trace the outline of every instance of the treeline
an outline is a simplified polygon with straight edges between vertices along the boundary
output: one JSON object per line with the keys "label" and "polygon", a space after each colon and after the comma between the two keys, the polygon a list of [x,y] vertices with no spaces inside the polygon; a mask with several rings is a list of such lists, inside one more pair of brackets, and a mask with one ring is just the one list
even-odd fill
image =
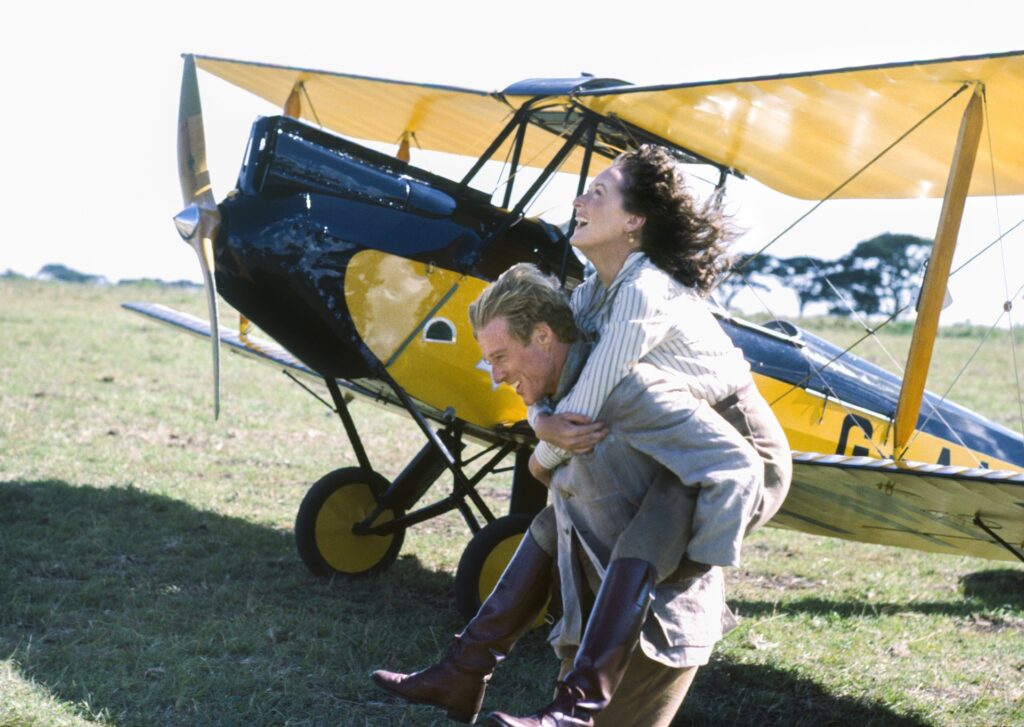
{"label": "treeline", "polygon": [[808,312],[809,307],[818,304],[816,312],[842,316],[849,315],[852,309],[862,314],[890,316],[900,311],[909,314],[913,309],[932,245],[932,240],[907,234],[884,233],[858,244],[847,254],[837,259],[828,260],[805,255],[782,259],[768,254],[740,256],[734,263],[732,273],[714,291],[718,301],[728,309],[738,294],[748,287],[768,291],[770,279],[795,293],[801,318]]}
{"label": "treeline", "polygon": [[[890,316],[900,310],[912,311],[932,245],[932,240],[907,234],[885,233],[857,244],[849,253],[837,259],[829,260],[807,255],[783,258],[767,254],[741,256],[734,261],[733,272],[715,289],[715,297],[725,308],[731,308],[736,297],[745,289],[768,291],[774,286],[790,290],[795,294],[800,317],[813,313],[848,316],[851,308],[864,315]],[[79,283],[110,284],[103,276],[82,273],[59,264],[43,266],[36,277],[40,279]],[[119,281],[124,284],[145,282],[178,287],[201,287],[190,281],[161,281],[143,279]],[[9,271],[3,277],[21,277]]]}
{"label": "treeline", "polygon": [[[80,272],[62,264],[52,263],[43,266],[33,278],[39,280],[69,283],[107,286],[112,284],[105,276]],[[183,279],[172,281],[168,281],[152,278],[136,278],[132,279],[121,279],[116,285],[145,284],[157,285],[164,287],[187,288],[201,288],[202,284]],[[0,275],[0,279],[24,279],[28,277],[8,269]]]}

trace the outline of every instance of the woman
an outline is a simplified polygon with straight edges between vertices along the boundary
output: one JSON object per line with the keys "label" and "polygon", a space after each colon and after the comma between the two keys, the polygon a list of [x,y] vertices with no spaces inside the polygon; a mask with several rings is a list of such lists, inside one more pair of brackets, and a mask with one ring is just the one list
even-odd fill
{"label": "woman", "polygon": [[748,365],[717,323],[703,299],[727,264],[723,250],[731,235],[713,203],[700,208],[686,189],[684,178],[672,156],[661,147],[646,145],[620,155],[612,166],[597,176],[586,193],[574,201],[577,224],[571,243],[587,256],[597,271],[573,291],[571,303],[578,327],[599,340],[571,393],[551,412],[543,406],[530,407],[530,420],[540,440],[531,461],[531,472],[542,481],[572,453],[585,453],[604,436],[605,427],[594,420],[613,386],[641,360],[684,376],[693,395],[712,404],[730,403],[742,393],[750,412],[742,414],[724,406],[724,416],[742,429],[741,419],[754,416],[768,420],[768,431],[742,432],[745,436],[766,440],[752,443],[766,461],[766,499],[750,529],[756,529],[769,520],[782,503],[791,475],[790,457],[782,431],[752,383]]}
{"label": "woman", "polygon": [[713,403],[728,398],[750,382],[749,367],[710,313],[702,298],[726,266],[724,246],[730,236],[713,204],[700,209],[688,192],[674,159],[661,147],[644,146],[619,156],[614,165],[597,176],[587,192],[575,200],[576,227],[571,243],[587,257],[597,271],[573,292],[571,302],[578,327],[599,340],[577,385],[556,408],[561,417],[548,417],[541,407],[531,409],[531,420],[541,441],[534,456],[534,473],[544,480],[546,473],[569,458],[568,451],[558,451],[552,444],[564,443],[565,449],[580,452],[599,435],[600,425],[591,424],[614,385],[641,360],[686,376],[696,396]]}
{"label": "woman", "polygon": [[[615,552],[626,557],[594,565],[604,574],[586,633],[561,633],[563,658],[580,643],[575,660],[566,657],[559,696],[555,703],[522,720],[498,713],[491,717],[500,724],[589,724],[609,701],[627,666],[621,655],[630,656],[647,613],[646,605],[658,582],[689,577],[721,589],[720,572],[710,565],[735,565],[744,529],[765,523],[778,508],[789,482],[789,455],[781,429],[753,385],[747,364],[717,323],[701,298],[722,268],[722,252],[727,236],[711,206],[699,210],[687,192],[673,158],[661,148],[648,146],[622,155],[574,203],[577,225],[571,242],[587,256],[597,271],[573,292],[572,305],[578,327],[600,337],[575,387],[550,414],[531,407],[531,421],[542,441],[531,460],[531,470],[542,481],[573,452],[586,452],[606,435],[606,426],[593,421],[613,387],[640,361],[675,375],[692,398],[709,403],[755,448],[766,462],[766,494],[755,517],[739,520],[729,554],[704,558],[698,534],[674,549],[651,537],[627,538]],[[376,673],[376,683],[404,698],[438,704],[465,716],[477,711],[495,659],[461,658],[460,653],[476,654],[490,651],[503,655],[521,631],[526,612],[511,618],[510,605],[528,602],[515,594],[536,593],[542,586],[540,553],[554,555],[554,528],[549,508],[537,519],[496,589],[441,664],[411,676]],[[678,674],[662,712],[669,719],[681,702],[695,667],[707,661],[710,644],[698,649],[675,649],[667,665]],[[637,533],[647,532],[642,523],[668,511],[677,492],[660,490],[639,508]],[[468,673],[472,698],[455,704],[432,685]],[[563,597],[572,608],[583,595],[563,578]],[[594,622],[604,623],[617,636],[609,642],[607,627],[599,637],[587,639]],[[665,657],[641,639],[644,652],[656,661]],[[727,613],[710,613],[708,619],[723,618]],[[624,600],[644,607],[630,609]]]}

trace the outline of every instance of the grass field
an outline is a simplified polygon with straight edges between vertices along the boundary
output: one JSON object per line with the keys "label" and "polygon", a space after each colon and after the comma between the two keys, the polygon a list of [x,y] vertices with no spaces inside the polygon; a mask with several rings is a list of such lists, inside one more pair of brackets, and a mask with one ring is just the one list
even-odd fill
{"label": "grass field", "polygon": [[[107,288],[0,279],[0,725],[446,725],[440,711],[403,705],[374,690],[366,676],[374,667],[415,668],[431,662],[461,624],[452,606],[453,572],[469,531],[456,515],[435,519],[410,530],[399,561],[379,579],[323,583],[308,574],[295,553],[290,527],[308,485],[333,468],[355,464],[340,424],[326,408],[270,368],[225,355],[221,420],[213,421],[208,346],[119,310],[122,300],[147,299],[201,312],[201,293],[140,285]],[[744,565],[730,574],[730,601],[743,620],[701,672],[676,722],[680,725],[949,725],[1024,725],[1024,569],[1020,565],[862,545],[767,528],[747,540]],[[527,711],[547,701],[556,665],[540,630],[530,633],[497,672],[484,708]],[[1019,415],[1010,355],[1004,340],[980,354],[954,390],[952,398],[1016,429]],[[372,461],[385,476],[393,476],[421,445],[421,434],[397,414],[359,403],[352,409],[364,432]],[[978,331],[962,331],[942,339],[931,388],[942,391],[978,343]],[[857,335],[850,325],[815,323],[817,332],[842,344]],[[497,480],[484,493],[498,511],[506,507],[508,486]],[[898,358],[905,355],[909,336],[900,330],[881,337]]]}

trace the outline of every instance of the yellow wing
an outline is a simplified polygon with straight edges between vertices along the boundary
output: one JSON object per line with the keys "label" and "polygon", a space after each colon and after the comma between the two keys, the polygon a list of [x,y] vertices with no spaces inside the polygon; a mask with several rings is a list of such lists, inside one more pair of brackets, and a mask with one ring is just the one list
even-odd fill
{"label": "yellow wing", "polygon": [[[843,198],[905,198],[942,197],[961,118],[971,94],[967,86],[984,84],[986,124],[970,190],[971,195],[1024,194],[1024,124],[1020,123],[1024,100],[1024,51],[1005,54],[673,86],[621,88],[580,92],[576,101],[602,116],[613,116],[753,178],[785,194],[806,199],[822,199],[933,112],[895,148],[834,196]],[[988,164],[990,142],[996,170]]]}
{"label": "yellow wing", "polygon": [[[962,113],[974,84],[985,86],[986,127],[980,163],[975,167],[971,195],[1024,194],[1024,126],[1018,122],[1024,95],[1024,51],[1003,54],[691,84],[647,87],[619,86],[545,98],[541,105],[555,114],[568,111],[574,103],[602,116],[607,124],[639,129],[723,166],[739,171],[789,196],[822,200],[854,175],[858,175],[834,194],[839,198],[917,198],[942,196]],[[395,144],[408,137],[422,148],[478,158],[517,110],[532,97],[198,56],[197,66],[304,118],[348,137]],[[558,136],[531,124],[520,161],[527,166],[544,166],[560,141]],[[564,164],[561,171],[578,172],[584,154],[578,149]],[[594,156],[590,173],[603,169],[608,160]],[[863,173],[857,172],[899,140],[897,145]],[[505,158],[512,143],[509,138],[494,157]],[[995,171],[986,160],[995,159]]]}
{"label": "yellow wing", "polygon": [[[353,75],[200,56],[195,56],[196,66],[250,92],[283,109],[295,93],[289,113],[345,136],[396,145],[406,136],[412,147],[479,158],[511,119],[515,111],[532,97],[485,92],[448,86],[412,83]],[[559,136],[532,125],[525,136],[520,164],[537,167],[547,164],[562,141]],[[577,148],[561,167],[564,172],[579,172],[584,152]],[[571,104],[567,96],[545,98],[542,106],[553,110],[570,108]],[[495,158],[505,158],[513,144],[511,137],[495,152]],[[608,162],[595,158],[590,167],[593,172],[601,168]]]}
{"label": "yellow wing", "polygon": [[895,464],[892,460],[798,453],[794,453],[794,475],[792,489],[773,525],[856,541],[902,546],[927,551],[966,554],[994,559],[1012,560],[1016,557],[993,537],[992,533],[1024,554],[1024,473],[915,463]]}

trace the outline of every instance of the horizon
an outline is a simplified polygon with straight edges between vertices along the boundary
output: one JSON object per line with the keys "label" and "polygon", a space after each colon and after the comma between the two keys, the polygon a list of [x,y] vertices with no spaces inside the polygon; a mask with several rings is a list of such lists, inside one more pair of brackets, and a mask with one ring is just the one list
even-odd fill
{"label": "horizon", "polygon": [[[180,210],[175,144],[182,52],[485,90],[501,88],[524,78],[574,75],[584,71],[646,85],[780,74],[1011,51],[1022,45],[1019,33],[1024,10],[985,0],[971,4],[977,17],[1001,17],[1001,24],[968,23],[954,2],[864,3],[838,23],[820,16],[818,3],[735,4],[726,10],[707,7],[666,8],[644,0],[631,6],[632,18],[657,17],[659,28],[696,29],[682,37],[658,33],[640,21],[612,32],[602,13],[524,1],[514,13],[499,14],[468,2],[444,3],[420,24],[421,7],[407,1],[379,7],[342,8],[318,1],[304,7],[303,16],[318,19],[281,34],[277,23],[238,22],[282,14],[277,5],[263,0],[208,5],[186,0],[172,8],[156,8],[146,21],[111,1],[73,8],[46,1],[26,7],[15,21],[14,41],[1,48],[9,96],[30,112],[30,124],[10,115],[3,122],[12,144],[1,176],[13,223],[0,250],[0,267],[29,276],[51,262],[111,278],[201,279],[194,254],[179,238],[170,219]],[[809,253],[826,260],[841,256],[859,242],[888,231],[934,238],[941,200],[880,201],[830,201],[767,251],[780,258]],[[199,72],[212,183],[218,200],[233,186],[253,118],[280,110],[208,74]],[[1024,256],[1019,229],[949,283],[954,303],[942,320],[991,324],[1000,316],[1007,297],[1017,301]],[[727,188],[727,203],[746,233],[733,250],[738,253],[756,251],[813,205],[776,194],[751,180],[732,179]],[[1024,198],[969,199],[954,267],[1024,219]],[[576,182],[556,181],[530,211],[556,222],[567,220]],[[414,148],[411,162],[435,171],[467,164],[464,158],[442,159]],[[526,51],[518,41],[551,36],[540,53]]]}
{"label": "horizon", "polygon": [[[137,277],[112,280],[103,275],[73,268],[60,263],[48,263],[34,274],[25,274],[8,268],[0,272],[0,280],[18,279],[36,282],[75,285],[94,285],[112,287],[139,285],[152,285],[194,289],[198,292],[203,289],[203,282],[180,277],[172,280],[156,277]],[[768,314],[776,320],[801,322],[810,321],[844,320],[859,325],[865,322],[876,323],[883,320],[885,327],[905,327],[914,323],[913,317],[903,317],[890,320],[888,315],[882,313],[870,315],[831,312],[827,310],[820,312],[821,304],[808,305],[808,311],[801,315],[792,311],[798,307],[794,305],[775,315],[763,307],[741,307],[731,303],[729,308],[719,305],[730,317],[756,323],[756,318]],[[988,333],[992,327],[986,324],[974,323],[968,320],[940,321],[939,332],[965,329],[982,331]],[[1024,330],[1024,320],[1013,326],[1013,330]],[[1010,326],[999,326],[1000,330],[1008,331]],[[48,271],[47,268],[60,268],[56,271]],[[222,315],[225,307],[222,301],[221,310]],[[777,276],[765,274],[778,280]],[[872,330],[879,331],[881,327]]]}

